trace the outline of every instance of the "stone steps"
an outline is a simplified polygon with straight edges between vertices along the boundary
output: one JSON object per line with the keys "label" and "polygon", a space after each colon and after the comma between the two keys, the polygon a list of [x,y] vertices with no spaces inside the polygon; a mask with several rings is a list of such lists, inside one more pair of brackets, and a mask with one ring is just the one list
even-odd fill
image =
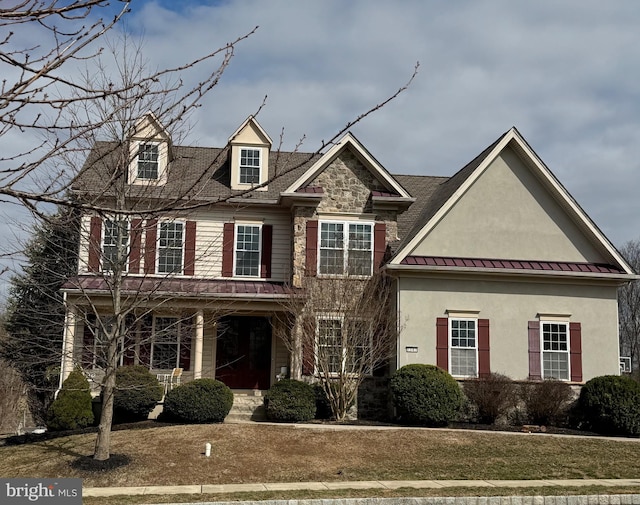
{"label": "stone steps", "polygon": [[266,420],[263,402],[264,398],[261,391],[256,390],[243,393],[234,392],[234,404],[229,414],[225,420],[226,422],[260,421],[260,420]]}

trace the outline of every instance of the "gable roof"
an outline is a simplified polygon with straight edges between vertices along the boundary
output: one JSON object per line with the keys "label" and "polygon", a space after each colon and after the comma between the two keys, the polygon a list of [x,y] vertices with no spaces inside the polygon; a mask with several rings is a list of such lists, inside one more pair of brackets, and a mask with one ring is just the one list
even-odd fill
{"label": "gable roof", "polygon": [[399,245],[396,253],[390,261],[390,265],[401,265],[412,251],[431,231],[507,146],[511,146],[526,163],[527,165],[543,183],[558,202],[573,219],[594,244],[600,249],[626,274],[633,275],[633,270],[627,262],[557,179],[524,139],[515,127],[512,127],[452,177],[439,185],[423,208],[422,213]]}
{"label": "gable roof", "polygon": [[273,143],[271,139],[264,129],[260,125],[253,115],[251,115],[243,122],[233,134],[229,137],[228,142],[232,143],[237,136],[250,124],[263,136],[266,142],[270,147]]}
{"label": "gable roof", "polygon": [[291,195],[302,190],[308,184],[312,181],[338,157],[344,150],[349,149],[356,155],[363,164],[389,191],[388,193],[377,195],[383,197],[396,197],[401,199],[405,199],[409,202],[413,201],[413,198],[402,186],[369,152],[349,131],[344,136],[325,153],[300,177],[283,192],[283,196]]}

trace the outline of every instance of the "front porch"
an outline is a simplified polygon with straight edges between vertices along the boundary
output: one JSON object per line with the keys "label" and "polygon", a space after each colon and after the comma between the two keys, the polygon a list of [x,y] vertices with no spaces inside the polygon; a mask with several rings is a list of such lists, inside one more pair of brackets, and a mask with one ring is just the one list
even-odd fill
{"label": "front porch", "polygon": [[[119,366],[140,365],[147,367],[152,374],[160,377],[170,375],[175,368],[182,368],[181,383],[201,378],[210,378],[219,380],[235,391],[246,393],[268,390],[274,382],[290,372],[290,354],[284,341],[279,336],[284,335],[282,320],[273,313],[252,311],[221,316],[218,312],[201,310],[191,311],[162,310],[150,312],[130,318],[125,337],[118,344]],[[103,379],[106,361],[105,339],[111,324],[109,315],[87,315],[77,308],[68,309],[61,371],[60,386],[75,366],[81,366],[97,395]]]}

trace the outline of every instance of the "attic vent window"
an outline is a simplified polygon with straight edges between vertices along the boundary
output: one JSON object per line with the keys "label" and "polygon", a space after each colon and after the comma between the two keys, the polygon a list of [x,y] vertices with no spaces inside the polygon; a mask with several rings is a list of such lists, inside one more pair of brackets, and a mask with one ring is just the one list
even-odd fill
{"label": "attic vent window", "polygon": [[140,144],[138,152],[138,166],[137,175],[138,179],[151,180],[158,180],[159,176],[159,146],[156,144]]}
{"label": "attic vent window", "polygon": [[260,149],[252,149],[242,148],[240,154],[240,171],[239,175],[241,184],[260,184]]}

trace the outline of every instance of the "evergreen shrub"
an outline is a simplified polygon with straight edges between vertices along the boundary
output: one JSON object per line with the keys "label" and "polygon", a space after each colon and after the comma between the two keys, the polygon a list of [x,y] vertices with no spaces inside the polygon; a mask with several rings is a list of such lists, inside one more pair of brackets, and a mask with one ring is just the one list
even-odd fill
{"label": "evergreen shrub", "polygon": [[464,397],[456,380],[447,372],[433,365],[419,364],[411,364],[401,368],[394,373],[391,379],[391,392],[400,422],[429,426],[444,426],[455,419],[463,403]]}
{"label": "evergreen shrub", "polygon": [[592,378],[583,386],[578,401],[578,407],[586,428],[604,434],[627,435],[636,436],[640,435],[640,384],[627,376],[619,376],[610,375]]}
{"label": "evergreen shrub", "polygon": [[214,379],[202,378],[181,385],[168,392],[165,397],[163,414],[166,419],[190,423],[222,423],[233,406],[233,394],[230,388],[223,383]]}
{"label": "evergreen shrub", "polygon": [[266,415],[269,420],[281,422],[298,422],[307,421],[314,418],[316,411],[316,394],[313,386],[304,382],[291,379],[282,379],[274,384],[267,393],[264,400]]}
{"label": "evergreen shrub", "polygon": [[89,382],[83,374],[81,370],[77,369],[70,373],[68,377],[63,383],[62,387],[57,397],[49,408],[47,418],[47,425],[50,430],[71,430],[83,428],[93,423],[92,399]]}
{"label": "evergreen shrub", "polygon": [[157,403],[161,401],[163,394],[163,387],[156,378],[145,366],[137,365],[133,366],[126,366],[118,368],[116,372],[116,388],[114,396],[114,417],[119,422],[137,421],[146,419]]}

